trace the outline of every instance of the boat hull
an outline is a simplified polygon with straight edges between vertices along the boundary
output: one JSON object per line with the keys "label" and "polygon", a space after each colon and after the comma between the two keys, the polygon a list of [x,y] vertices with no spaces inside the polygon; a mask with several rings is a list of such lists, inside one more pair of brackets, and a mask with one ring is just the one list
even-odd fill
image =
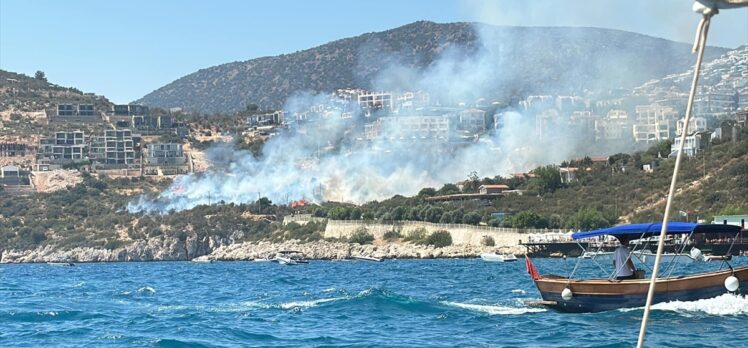
{"label": "boat hull", "polygon": [[509,254],[508,254],[485,253],[480,255],[480,257],[483,261],[488,262],[513,262],[517,261],[517,260],[516,256]]}
{"label": "boat hull", "polygon": [[[599,312],[624,308],[641,307],[645,305],[649,286],[649,279],[614,281],[609,281],[605,279],[583,280],[569,280],[565,278],[549,276],[536,279],[535,283],[539,290],[546,306],[565,312]],[[692,301],[702,299],[712,298],[728,292],[724,285],[725,279],[732,275],[738,278],[740,285],[737,293],[745,293],[748,288],[748,266],[734,269],[734,273],[728,270],[700,274],[660,280],[656,284],[653,303],[676,301]],[[561,294],[567,286],[571,290],[572,296],[569,300],[564,300]]]}

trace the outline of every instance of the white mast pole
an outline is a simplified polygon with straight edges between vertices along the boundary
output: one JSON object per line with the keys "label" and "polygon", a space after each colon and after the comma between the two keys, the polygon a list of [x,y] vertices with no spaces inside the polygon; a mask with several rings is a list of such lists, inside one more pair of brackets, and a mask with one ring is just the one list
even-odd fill
{"label": "white mast pole", "polygon": [[656,257],[649,286],[645,307],[637,343],[637,348],[642,348],[644,343],[649,316],[662,254],[664,249],[664,243],[667,233],[667,226],[679,170],[683,154],[683,149],[690,120],[703,57],[709,24],[712,16],[717,13],[716,9],[707,8],[703,12],[703,16],[698,26],[694,47],[694,51],[697,52],[697,58],[686,111],[684,128],[681,135],[673,173],[660,232]]}

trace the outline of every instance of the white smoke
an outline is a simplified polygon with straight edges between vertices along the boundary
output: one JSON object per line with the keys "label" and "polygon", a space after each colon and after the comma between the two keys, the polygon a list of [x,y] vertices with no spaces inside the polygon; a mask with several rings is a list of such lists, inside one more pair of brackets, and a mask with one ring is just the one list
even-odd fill
{"label": "white smoke", "polygon": [[[413,195],[425,187],[435,187],[466,179],[469,173],[476,172],[481,178],[526,171],[538,165],[563,161],[569,158],[582,139],[570,131],[558,128],[551,140],[540,141],[535,133],[536,125],[534,116],[508,111],[493,116],[501,119],[502,128],[490,131],[481,138],[457,145],[443,142],[394,141],[385,135],[372,142],[364,140],[364,115],[359,111],[344,119],[340,110],[333,107],[317,113],[316,121],[296,125],[272,138],[264,145],[261,156],[256,158],[246,151],[235,151],[228,145],[217,145],[208,151],[208,158],[215,162],[209,172],[179,176],[168,189],[156,196],[142,196],[128,205],[128,211],[164,213],[188,209],[202,204],[255,202],[261,195],[277,203],[287,203],[300,199],[320,201],[342,201],[360,203],[388,198],[394,195]],[[475,105],[479,99],[489,104],[494,91],[508,86],[496,86],[497,76],[510,73],[498,71],[497,52],[502,49],[501,40],[483,35],[479,49],[448,48],[428,69],[418,70],[392,60],[373,83],[373,89],[394,91],[421,90],[428,92],[433,100],[445,105]],[[289,99],[284,108],[287,118],[317,105],[345,105],[343,101],[332,99],[327,95],[302,94]],[[489,119],[488,129],[494,128]],[[428,109],[419,112],[429,114]]]}

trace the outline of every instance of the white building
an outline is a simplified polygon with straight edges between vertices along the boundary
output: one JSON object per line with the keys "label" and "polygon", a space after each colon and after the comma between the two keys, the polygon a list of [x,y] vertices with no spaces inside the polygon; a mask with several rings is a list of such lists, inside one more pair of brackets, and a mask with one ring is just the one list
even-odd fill
{"label": "white building", "polygon": [[[701,134],[694,134],[686,136],[685,144],[683,149],[684,155],[691,157],[695,155],[701,151],[702,147]],[[677,155],[677,152],[681,142],[681,138],[679,136],[674,138],[673,146],[672,144],[671,148],[671,152],[670,156],[672,157]]]}
{"label": "white building", "polygon": [[558,126],[559,112],[555,109],[547,109],[541,113],[536,116],[536,133],[539,139],[544,139],[549,137]]}
{"label": "white building", "polygon": [[[701,117],[692,117],[689,122],[687,134],[691,135],[696,133],[703,132],[707,130],[707,122],[705,118]],[[677,121],[676,130],[676,134],[677,136],[681,135],[684,130],[685,118],[684,118]]]}
{"label": "white building", "polygon": [[480,133],[486,131],[485,111],[478,109],[469,109],[462,111],[458,114],[459,118],[459,124],[461,129],[469,131],[473,133]]}
{"label": "white building", "polygon": [[693,112],[695,116],[704,117],[714,117],[731,113],[737,109],[737,94],[735,90],[726,88],[717,88],[701,87],[694,100]]}
{"label": "white building", "polygon": [[397,117],[381,117],[374,122],[365,126],[365,138],[368,140],[374,140],[379,139],[393,141],[428,141],[445,142],[449,141],[450,135],[450,121],[448,116],[399,116]]}
{"label": "white building", "polygon": [[614,109],[609,111],[605,117],[601,119],[595,120],[595,126],[596,140],[621,140],[628,137],[631,128],[630,127],[628,114],[626,111]]}
{"label": "white building", "polygon": [[636,120],[633,126],[633,136],[636,143],[655,143],[669,139],[671,136],[671,125],[677,114],[672,107],[664,107],[658,104],[653,104],[649,105],[642,105],[636,106]]}
{"label": "white building", "polygon": [[426,92],[420,91],[415,92],[405,92],[397,96],[397,108],[403,111],[413,111],[421,109],[430,106],[430,94]]}
{"label": "white building", "polygon": [[379,92],[377,93],[370,93],[362,94],[358,95],[358,103],[361,108],[368,111],[375,110],[382,110],[393,111],[393,98],[391,93],[387,92]]}

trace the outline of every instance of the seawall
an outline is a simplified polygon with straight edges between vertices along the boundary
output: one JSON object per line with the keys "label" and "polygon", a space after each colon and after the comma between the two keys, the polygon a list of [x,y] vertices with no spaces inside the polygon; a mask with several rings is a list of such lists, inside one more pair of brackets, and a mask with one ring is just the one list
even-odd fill
{"label": "seawall", "polygon": [[324,234],[324,238],[336,238],[340,239],[350,237],[353,233],[362,228],[379,240],[383,239],[384,232],[393,231],[398,231],[402,236],[406,236],[418,229],[424,229],[429,233],[441,230],[449,231],[454,245],[468,245],[479,246],[484,236],[489,236],[493,238],[497,247],[507,247],[518,246],[522,242],[527,242],[530,234],[542,234],[556,232],[565,232],[561,230],[502,228],[461,224],[443,224],[415,221],[402,221],[380,222],[357,220],[353,221],[345,220],[328,220]]}

